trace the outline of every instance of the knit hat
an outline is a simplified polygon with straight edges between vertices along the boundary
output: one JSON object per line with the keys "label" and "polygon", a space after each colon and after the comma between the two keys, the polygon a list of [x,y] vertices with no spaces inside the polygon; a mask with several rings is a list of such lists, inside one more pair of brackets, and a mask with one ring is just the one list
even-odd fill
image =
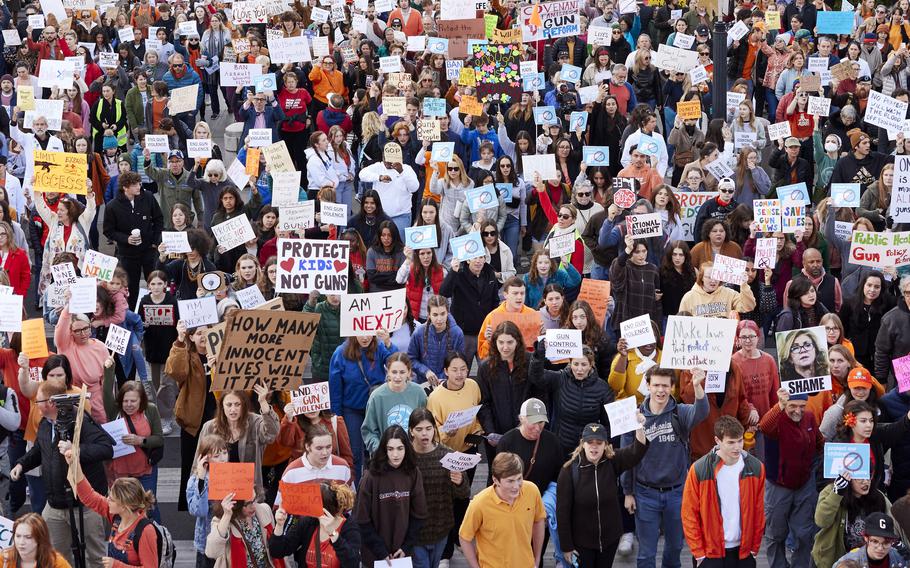
{"label": "knit hat", "polygon": [[1,78],[0,76],[0,82],[5,81],[15,82],[14,81],[14,79],[12,75],[8,74],[4,74]]}
{"label": "knit hat", "polygon": [[870,136],[866,133],[858,128],[854,128],[847,132],[847,135],[849,139],[851,144],[851,148],[855,150],[859,144],[863,139],[871,140]]}
{"label": "knit hat", "polygon": [[798,394],[790,394],[789,396],[789,400],[792,401],[808,401],[808,397],[809,397],[808,393],[800,393]]}
{"label": "knit hat", "polygon": [[876,43],[877,41],[877,34],[873,33],[869,33],[865,34],[863,39],[863,43]]}
{"label": "knit hat", "polygon": [[868,370],[862,367],[857,367],[849,372],[847,379],[848,388],[864,388],[871,389],[873,385],[873,379]]}
{"label": "knit hat", "polygon": [[880,34],[883,33],[887,34],[891,31],[889,25],[885,24],[882,24],[876,27],[876,34]]}
{"label": "knit hat", "polygon": [[116,149],[118,146],[117,138],[112,135],[107,135],[109,136],[104,136],[103,141],[103,149],[105,150],[112,149]]}
{"label": "knit hat", "polygon": [[811,38],[812,35],[810,31],[805,29],[801,29],[796,32],[794,36],[797,41],[808,38]]}

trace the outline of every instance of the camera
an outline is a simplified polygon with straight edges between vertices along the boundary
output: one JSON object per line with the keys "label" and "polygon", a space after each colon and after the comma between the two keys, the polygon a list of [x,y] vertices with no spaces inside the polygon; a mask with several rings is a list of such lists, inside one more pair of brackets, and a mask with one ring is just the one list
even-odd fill
{"label": "camera", "polygon": [[[75,428],[77,413],[77,408],[80,398],[80,394],[63,394],[50,397],[50,401],[57,407],[57,419],[54,425],[55,433],[58,439],[62,441],[72,441],[73,433]],[[91,397],[87,392],[86,398]]]}

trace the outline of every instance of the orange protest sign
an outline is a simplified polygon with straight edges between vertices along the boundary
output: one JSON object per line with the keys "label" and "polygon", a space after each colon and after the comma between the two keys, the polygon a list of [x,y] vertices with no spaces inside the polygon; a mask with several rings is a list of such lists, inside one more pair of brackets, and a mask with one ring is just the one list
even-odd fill
{"label": "orange protest sign", "polygon": [[45,321],[41,318],[27,320],[22,322],[21,343],[21,350],[29,359],[48,358],[48,350],[44,322]]}
{"label": "orange protest sign", "polygon": [[584,279],[577,299],[586,301],[591,307],[600,324],[603,325],[607,310],[611,287],[610,282],[598,280]]}
{"label": "orange protest sign", "polygon": [[245,166],[246,165],[245,173],[250,176],[256,176],[259,172],[260,148],[248,148],[247,150]]}
{"label": "orange protest sign", "polygon": [[250,500],[254,499],[255,463],[229,463],[211,462],[209,466],[209,500],[222,501],[229,493],[234,493],[234,499],[238,501],[243,500]]}
{"label": "orange protest sign", "polygon": [[529,312],[522,313],[494,312],[491,323],[494,332],[499,325],[505,321],[510,321],[516,324],[522,334],[525,348],[529,350],[533,348],[534,343],[541,334],[542,320],[541,314],[537,310]]}
{"label": "orange protest sign", "polygon": [[290,514],[304,516],[319,517],[323,515],[323,505],[320,485],[317,483],[288,483],[280,480],[279,485],[279,490],[281,494],[281,507]]}
{"label": "orange protest sign", "polygon": [[459,108],[459,112],[475,116],[481,116],[483,113],[483,105],[478,101],[476,97],[468,95],[463,95],[460,101]]}
{"label": "orange protest sign", "polygon": [[677,114],[682,119],[701,119],[701,106],[699,100],[691,100],[693,101],[677,102]]}

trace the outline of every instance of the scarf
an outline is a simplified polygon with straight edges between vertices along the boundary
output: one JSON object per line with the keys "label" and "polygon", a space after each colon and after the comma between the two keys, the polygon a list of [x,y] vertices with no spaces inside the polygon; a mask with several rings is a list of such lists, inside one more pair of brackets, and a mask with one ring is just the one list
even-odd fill
{"label": "scarf", "polygon": [[657,365],[656,358],[658,350],[656,348],[650,356],[643,354],[637,347],[634,350],[636,354],[641,360],[635,369],[636,374],[643,376],[647,371],[649,369]]}

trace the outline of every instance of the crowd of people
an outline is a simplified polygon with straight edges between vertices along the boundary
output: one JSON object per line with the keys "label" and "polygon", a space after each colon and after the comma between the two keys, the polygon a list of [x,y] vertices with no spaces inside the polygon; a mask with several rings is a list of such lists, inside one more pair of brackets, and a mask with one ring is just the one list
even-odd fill
{"label": "crowd of people", "polygon": [[[23,297],[24,315],[53,329],[48,353],[36,356],[34,336],[5,327],[0,342],[0,513],[13,521],[11,546],[0,553],[4,567],[173,567],[175,543],[155,496],[167,437],[179,438],[179,514],[192,519],[196,567],[359,567],[407,559],[418,568],[447,567],[457,553],[473,568],[610,567],[619,555],[645,568],[671,568],[691,560],[700,568],[754,566],[761,551],[771,567],[899,567],[910,563],[910,375],[910,274],[907,201],[910,188],[910,3],[734,0],[718,8],[703,0],[585,1],[565,14],[565,3],[477,2],[476,18],[452,1],[218,2],[31,3],[0,1],[0,295]],[[251,390],[212,390],[219,357],[208,323],[193,323],[179,303],[212,296],[218,322],[262,303],[319,315],[303,384],[328,383],[329,407],[304,413],[285,391],[260,383]],[[281,242],[291,238],[347,242],[346,295],[405,290],[402,323],[365,336],[342,336],[342,295],[282,285]],[[707,342],[731,347],[725,370],[664,362],[664,338],[676,317],[729,319],[735,337],[710,336]],[[210,482],[225,463],[253,464],[252,486],[209,499]],[[65,181],[40,151],[77,155],[78,192],[53,192]],[[293,484],[317,485],[322,516],[289,513]],[[893,233],[894,254],[854,256],[855,236]],[[581,334],[576,357],[553,357],[544,335],[555,329]],[[865,469],[825,466],[831,443],[858,446]],[[497,81],[477,45],[511,57],[512,77]],[[94,312],[73,308],[88,275],[98,275]],[[223,223],[250,227],[253,237],[227,247]],[[787,385],[820,376],[829,387],[807,392]],[[636,221],[657,213],[659,229],[641,234]],[[622,324],[644,316],[645,343]],[[621,402],[629,401],[631,426],[619,432]],[[712,54],[726,53],[725,76],[716,75]],[[413,236],[428,226],[435,237],[429,249]],[[129,332],[122,351],[108,348],[123,328]],[[102,276],[96,266],[107,254],[118,262]],[[776,225],[764,214],[775,198],[780,208]],[[719,89],[727,108],[713,108]]]}

